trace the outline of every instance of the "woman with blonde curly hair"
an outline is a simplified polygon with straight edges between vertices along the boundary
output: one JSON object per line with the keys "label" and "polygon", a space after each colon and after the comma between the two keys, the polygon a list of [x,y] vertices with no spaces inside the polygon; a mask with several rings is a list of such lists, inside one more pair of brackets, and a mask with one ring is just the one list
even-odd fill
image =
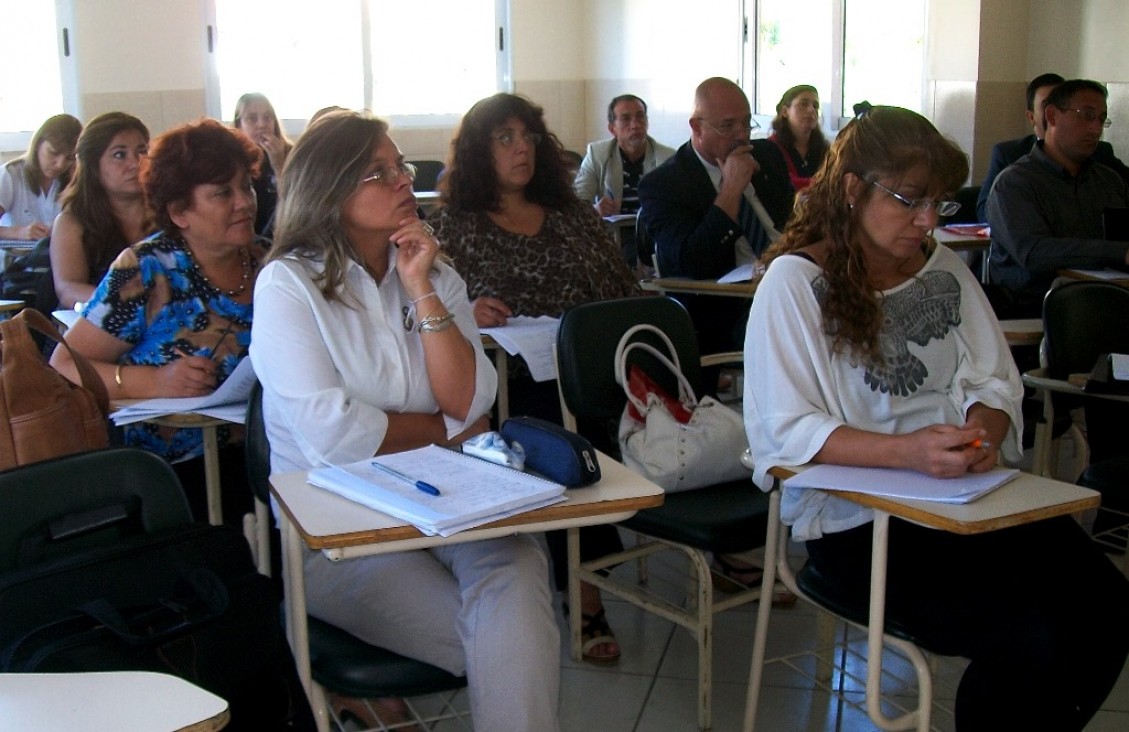
{"label": "woman with blonde curly hair", "polygon": [[[953,213],[950,198],[968,176],[967,156],[919,114],[894,107],[874,107],[846,125],[784,235],[766,254],[767,271],[759,282],[750,315],[745,346],[745,422],[756,467],[754,481],[769,488],[768,469],[811,462],[914,470],[940,478],[991,470],[1001,453],[1013,461],[1021,458],[1021,383],[998,324],[977,281],[964,263],[930,236],[939,216]],[[1129,649],[1129,628],[1120,617],[1129,598],[1129,583],[1095,547],[1077,523],[1065,517],[973,536],[960,536],[893,519],[889,526],[887,621],[905,627],[926,650],[970,659],[956,697],[956,730],[1019,729],[1081,730],[1117,680]],[[865,602],[868,588],[873,511],[825,492],[784,489],[781,513],[796,539],[806,541],[810,562],[847,597]],[[1088,589],[1086,597],[1045,591],[1048,584],[1067,579]]]}

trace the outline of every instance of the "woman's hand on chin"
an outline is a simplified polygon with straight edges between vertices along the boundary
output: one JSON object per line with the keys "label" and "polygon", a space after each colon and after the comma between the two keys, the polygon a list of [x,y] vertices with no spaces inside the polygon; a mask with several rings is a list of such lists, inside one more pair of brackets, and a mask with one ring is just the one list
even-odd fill
{"label": "woman's hand on chin", "polygon": [[408,293],[414,299],[430,291],[429,277],[436,257],[439,251],[439,244],[433,235],[431,226],[415,217],[402,220],[399,229],[388,239],[397,249],[397,257],[396,264],[400,279]]}

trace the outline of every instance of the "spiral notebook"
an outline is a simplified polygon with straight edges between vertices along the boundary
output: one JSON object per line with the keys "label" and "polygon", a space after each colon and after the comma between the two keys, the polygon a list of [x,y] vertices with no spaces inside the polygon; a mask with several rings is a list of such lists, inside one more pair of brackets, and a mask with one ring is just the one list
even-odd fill
{"label": "spiral notebook", "polygon": [[[310,471],[307,479],[309,483],[412,524],[425,534],[443,536],[565,500],[565,486],[543,478],[432,445],[423,448]],[[378,462],[416,481],[422,481],[438,489],[439,495],[432,495],[417,488],[410,481],[394,477],[373,466]]]}

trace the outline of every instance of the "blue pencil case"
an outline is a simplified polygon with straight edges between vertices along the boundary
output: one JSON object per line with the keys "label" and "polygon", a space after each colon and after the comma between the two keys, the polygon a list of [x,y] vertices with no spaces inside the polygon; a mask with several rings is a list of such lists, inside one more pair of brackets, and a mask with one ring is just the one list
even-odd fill
{"label": "blue pencil case", "polygon": [[505,420],[499,432],[506,442],[520,444],[525,453],[525,468],[569,488],[589,486],[599,481],[601,476],[596,450],[585,438],[551,422],[531,417],[516,417]]}

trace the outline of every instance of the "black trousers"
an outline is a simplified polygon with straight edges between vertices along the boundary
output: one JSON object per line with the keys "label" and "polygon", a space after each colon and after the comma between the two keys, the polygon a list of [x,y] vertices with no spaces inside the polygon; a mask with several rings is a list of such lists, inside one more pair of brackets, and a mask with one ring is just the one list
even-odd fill
{"label": "black trousers", "polygon": [[[924,648],[945,655],[962,656],[971,660],[959,684],[955,710],[958,732],[989,730],[1043,730],[1058,732],[1081,731],[1103,702],[1122,671],[1129,651],[1129,582],[1095,546],[1074,520],[1064,517],[972,536],[961,536],[890,519],[886,614],[912,630]],[[867,525],[807,542],[811,561],[829,576],[840,579],[845,592],[868,597],[872,525]]]}

